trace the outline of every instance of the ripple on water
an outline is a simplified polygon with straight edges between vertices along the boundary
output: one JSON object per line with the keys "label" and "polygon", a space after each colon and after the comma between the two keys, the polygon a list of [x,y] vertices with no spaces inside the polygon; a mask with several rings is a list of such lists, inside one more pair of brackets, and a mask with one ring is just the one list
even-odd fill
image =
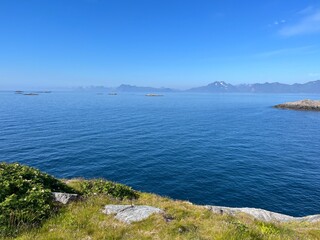
{"label": "ripple on water", "polygon": [[320,113],[309,112],[281,111],[270,107],[278,103],[305,98],[319,98],[319,96],[286,95],[224,94],[215,95],[205,94],[167,94],[162,98],[146,98],[137,94],[119,94],[116,98],[88,93],[53,93],[49,95],[40,95],[36,98],[26,98],[10,93],[0,93],[0,130],[0,160],[12,162],[17,161],[37,167],[58,177],[82,177],[91,178],[102,177],[127,184],[139,190],[152,192],[176,198],[189,200],[199,204],[223,205],[237,207],[257,207],[297,216],[317,213],[320,208]]}

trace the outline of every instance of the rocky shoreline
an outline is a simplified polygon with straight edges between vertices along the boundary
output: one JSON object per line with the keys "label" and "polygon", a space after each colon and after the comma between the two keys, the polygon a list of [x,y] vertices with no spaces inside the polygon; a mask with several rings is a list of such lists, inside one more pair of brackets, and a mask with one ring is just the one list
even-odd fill
{"label": "rocky shoreline", "polygon": [[215,213],[225,214],[234,216],[235,215],[239,213],[244,213],[249,215],[258,220],[268,222],[288,222],[292,221],[311,222],[316,222],[320,221],[320,214],[301,217],[295,217],[287,215],[269,211],[263,209],[253,208],[245,208],[247,207],[241,208],[222,207],[220,206],[209,206],[211,205],[205,207]]}
{"label": "rocky shoreline", "polygon": [[14,238],[35,240],[54,239],[151,239],[266,239],[319,239],[320,233],[320,214],[301,217],[296,217],[255,208],[236,208],[193,204],[188,201],[176,200],[149,193],[141,192],[134,190],[128,186],[101,179],[58,179],[31,167],[21,165],[17,163],[0,163],[0,187],[2,195],[0,202],[0,239],[10,240]]}
{"label": "rocky shoreline", "polygon": [[[290,222],[294,221],[299,222],[320,222],[320,214],[301,217],[295,217],[287,215],[256,208],[237,208],[217,206],[208,205],[204,206],[198,205],[194,205],[196,206],[203,207],[216,214],[236,216],[237,214],[244,213],[251,216],[255,219],[266,222]],[[131,205],[111,205],[106,205],[102,211],[105,215],[114,214],[116,219],[125,223],[129,224],[133,222],[137,222],[143,220],[147,218],[154,213],[159,213],[163,214],[166,212],[164,210],[157,208],[153,206]],[[54,200],[63,204],[67,204],[72,201],[75,201],[79,199],[79,195],[59,192],[52,192]],[[187,202],[192,205],[194,204]]]}
{"label": "rocky shoreline", "polygon": [[298,110],[311,111],[320,111],[320,100],[313,100],[305,99],[307,100],[303,100],[292,102],[288,102],[281,104],[276,105],[274,106],[275,108],[286,109]]}

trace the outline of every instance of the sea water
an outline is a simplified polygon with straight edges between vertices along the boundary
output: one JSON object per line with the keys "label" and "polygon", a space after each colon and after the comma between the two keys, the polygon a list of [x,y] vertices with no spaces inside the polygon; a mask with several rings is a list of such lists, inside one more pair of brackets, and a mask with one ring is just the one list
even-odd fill
{"label": "sea water", "polygon": [[120,93],[115,96],[90,92],[55,92],[31,96],[26,96],[9,92],[0,92],[0,161],[17,162],[36,167],[59,178],[104,178],[129,185],[138,190],[155,193],[177,199],[188,200],[194,203],[238,207],[255,207],[297,216],[320,213],[320,112],[284,110],[272,108],[274,104],[304,99],[320,99],[320,95],[292,94],[204,94],[168,93],[161,97],[148,97],[139,93]]}

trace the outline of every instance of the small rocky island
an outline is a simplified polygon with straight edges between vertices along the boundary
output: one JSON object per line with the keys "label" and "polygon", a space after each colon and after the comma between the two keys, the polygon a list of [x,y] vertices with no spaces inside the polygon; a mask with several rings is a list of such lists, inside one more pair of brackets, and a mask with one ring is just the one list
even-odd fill
{"label": "small rocky island", "polygon": [[320,111],[320,100],[312,100],[306,99],[308,100],[303,100],[292,102],[288,102],[281,104],[276,105],[274,106],[275,108],[286,109],[298,110],[315,111]]}
{"label": "small rocky island", "polygon": [[155,97],[164,96],[162,94],[158,94],[150,93],[151,94],[147,94],[144,96],[151,97]]}
{"label": "small rocky island", "polygon": [[36,93],[26,93],[22,95],[29,96],[38,96],[40,94]]}

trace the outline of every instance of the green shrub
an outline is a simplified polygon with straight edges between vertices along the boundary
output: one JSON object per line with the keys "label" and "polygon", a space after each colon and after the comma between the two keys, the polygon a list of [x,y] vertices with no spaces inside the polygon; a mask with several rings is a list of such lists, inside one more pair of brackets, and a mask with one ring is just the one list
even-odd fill
{"label": "green shrub", "polygon": [[262,234],[267,235],[276,235],[280,233],[280,229],[272,223],[258,222],[257,225],[258,225],[260,230]]}
{"label": "green shrub", "polygon": [[0,163],[0,236],[9,235],[15,235],[20,231],[27,228],[38,225],[45,219],[49,217],[57,208],[57,206],[52,200],[51,191],[73,192],[75,191],[57,179],[34,168],[21,165],[17,163],[12,164],[4,163]]}
{"label": "green shrub", "polygon": [[119,199],[134,199],[138,198],[138,195],[136,191],[135,191],[130,187],[125,185],[112,182],[101,179],[94,179],[96,180],[92,180],[82,181],[80,184],[80,192],[86,195],[102,194],[106,194]]}

